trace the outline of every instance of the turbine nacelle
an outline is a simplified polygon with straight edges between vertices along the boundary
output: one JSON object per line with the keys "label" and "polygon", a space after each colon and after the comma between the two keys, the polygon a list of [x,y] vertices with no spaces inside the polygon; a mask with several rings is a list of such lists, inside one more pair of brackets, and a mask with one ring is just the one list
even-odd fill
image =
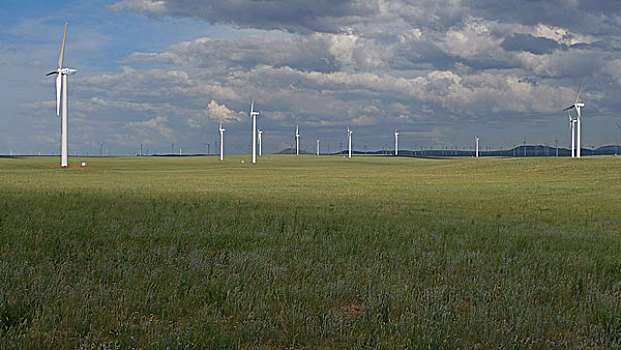
{"label": "turbine nacelle", "polygon": [[583,102],[578,102],[580,103],[576,103],[564,109],[563,111],[572,110],[570,109],[575,109],[583,107],[585,107],[585,103]]}
{"label": "turbine nacelle", "polygon": [[60,68],[60,73],[64,75],[72,75],[76,73],[77,73],[77,69],[71,68],[62,68],[61,70]]}

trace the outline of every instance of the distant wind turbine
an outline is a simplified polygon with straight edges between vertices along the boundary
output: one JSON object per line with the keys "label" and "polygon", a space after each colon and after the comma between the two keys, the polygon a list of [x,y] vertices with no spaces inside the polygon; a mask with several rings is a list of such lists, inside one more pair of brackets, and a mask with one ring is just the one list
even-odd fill
{"label": "distant wind turbine", "polygon": [[319,157],[320,153],[320,140],[318,139],[316,139],[316,153]]}
{"label": "distant wind turbine", "polygon": [[475,157],[478,158],[479,156],[479,138],[477,135],[475,138],[475,149],[476,149],[475,153]]}
{"label": "distant wind turbine", "polygon": [[575,155],[574,152],[574,148],[573,144],[574,140],[573,133],[574,128],[572,126],[572,157],[581,158],[581,108],[585,107],[585,103],[579,101],[580,94],[582,85],[582,81],[581,81],[574,104],[564,109],[563,111],[569,111],[575,108],[577,116],[575,120],[576,125],[575,138]]}
{"label": "distant wind turbine", "polygon": [[296,126],[295,138],[296,140],[296,155],[299,155],[299,139],[300,135],[299,132],[299,128],[297,124]]}
{"label": "distant wind turbine", "polygon": [[57,116],[60,115],[62,109],[61,126],[61,167],[68,167],[68,124],[67,117],[68,119],[67,92],[67,76],[75,74],[78,71],[75,69],[63,67],[63,63],[66,37],[68,24],[66,22],[65,26],[58,63],[58,69],[47,74],[47,76],[56,74],[56,102]]}
{"label": "distant wind turbine", "polygon": [[395,128],[394,136],[395,138],[395,154],[397,157],[398,153],[398,140],[399,134]]}
{"label": "distant wind turbine", "polygon": [[351,158],[352,156],[352,135],[353,131],[351,130],[349,124],[348,126],[347,132],[348,136],[348,142],[349,150],[348,157]]}
{"label": "distant wind turbine", "polygon": [[260,112],[255,111],[254,108],[254,99],[252,99],[249,115],[252,119],[252,163],[255,164],[256,162],[256,149],[257,143],[256,136],[257,132],[256,123],[256,117],[260,115]]}
{"label": "distant wind turbine", "polygon": [[225,129],[223,128],[222,127],[222,122],[220,122],[219,130],[220,136],[220,159],[222,162],[223,158],[223,152],[224,146],[223,148],[224,142],[224,133]]}
{"label": "distant wind turbine", "polygon": [[621,123],[617,122],[617,129],[619,129],[619,147],[621,147]]}
{"label": "distant wind turbine", "polygon": [[258,132],[258,155],[261,156],[262,156],[262,136],[263,130],[259,129]]}

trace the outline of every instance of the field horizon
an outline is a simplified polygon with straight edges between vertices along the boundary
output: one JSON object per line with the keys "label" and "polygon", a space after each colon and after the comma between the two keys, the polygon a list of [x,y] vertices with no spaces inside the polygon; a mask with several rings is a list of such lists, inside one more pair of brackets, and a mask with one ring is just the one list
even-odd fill
{"label": "field horizon", "polygon": [[248,155],[236,155],[221,161],[216,157],[69,157],[69,165],[78,166],[85,160],[89,168],[58,169],[58,156],[0,157],[0,348],[247,348],[522,349],[616,349],[621,345],[621,156],[598,156],[573,159],[563,157],[469,158],[356,156],[264,155],[253,166]]}

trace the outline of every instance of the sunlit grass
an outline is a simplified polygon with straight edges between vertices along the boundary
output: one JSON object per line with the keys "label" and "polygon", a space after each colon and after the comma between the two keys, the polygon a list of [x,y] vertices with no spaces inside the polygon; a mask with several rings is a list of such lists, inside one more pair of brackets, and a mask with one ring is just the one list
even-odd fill
{"label": "sunlit grass", "polygon": [[252,165],[247,156],[227,157],[223,163],[214,157],[74,158],[98,169],[56,169],[57,157],[0,158],[0,345],[7,348],[206,348],[617,348],[621,346],[621,157],[554,158],[468,158],[438,159],[379,157],[269,156]]}

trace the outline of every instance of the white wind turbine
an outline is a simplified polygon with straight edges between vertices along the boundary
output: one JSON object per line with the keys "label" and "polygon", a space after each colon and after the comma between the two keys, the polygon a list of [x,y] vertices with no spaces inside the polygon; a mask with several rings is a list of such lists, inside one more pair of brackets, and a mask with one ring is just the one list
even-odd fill
{"label": "white wind turbine", "polygon": [[475,157],[478,158],[479,156],[479,138],[477,135],[475,138]]}
{"label": "white wind turbine", "polygon": [[254,110],[254,99],[252,99],[251,106],[251,108],[249,114],[252,119],[252,163],[255,164],[256,162],[256,147],[257,143],[256,136],[257,132],[256,123],[256,117],[260,115],[260,113]]}
{"label": "white wind turbine", "polygon": [[299,139],[300,135],[299,132],[299,128],[297,124],[296,127],[296,131],[295,135],[296,143],[296,155],[299,155]]}
{"label": "white wind turbine", "polygon": [[224,133],[225,129],[223,128],[222,127],[222,122],[220,122],[219,130],[220,136],[220,159],[222,162],[223,158],[223,152],[224,146],[223,148],[224,138]]}
{"label": "white wind turbine", "polygon": [[320,140],[318,139],[316,139],[316,155],[318,155],[319,157],[320,153]]}
{"label": "white wind turbine", "polygon": [[[577,93],[577,96],[574,104],[564,109],[563,111],[569,111],[575,108],[577,116],[575,120],[576,127],[575,134],[575,147],[572,145],[572,157],[581,158],[581,108],[586,106],[584,102],[579,102],[579,98],[582,84],[582,80],[579,89]],[[574,138],[572,135],[572,144],[574,143]],[[572,124],[572,134],[574,129]],[[574,155],[574,148],[576,153]]]}
{"label": "white wind turbine", "polygon": [[75,69],[63,67],[64,53],[67,29],[68,24],[66,22],[65,26],[58,63],[58,69],[47,74],[47,76],[56,74],[56,98],[57,116],[62,114],[61,119],[61,167],[68,167],[68,123],[67,119],[68,115],[67,100],[67,76],[74,74],[78,71]]}
{"label": "white wind turbine", "polygon": [[263,130],[259,129],[258,130],[258,155],[261,156],[262,156],[262,136]]}
{"label": "white wind turbine", "polygon": [[395,155],[398,155],[398,140],[399,134],[395,128],[394,136],[395,138]]}
{"label": "white wind turbine", "polygon": [[351,130],[349,124],[348,126],[347,132],[348,136],[348,146],[349,150],[348,157],[351,158],[352,156],[352,135],[353,131]]}

